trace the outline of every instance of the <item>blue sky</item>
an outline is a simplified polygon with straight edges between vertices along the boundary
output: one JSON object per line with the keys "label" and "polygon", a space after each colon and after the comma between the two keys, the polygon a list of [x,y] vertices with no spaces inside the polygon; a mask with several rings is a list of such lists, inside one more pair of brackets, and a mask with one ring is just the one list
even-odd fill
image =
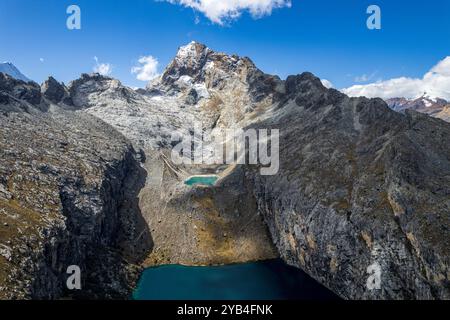
{"label": "blue sky", "polygon": [[[68,82],[78,77],[83,72],[92,72],[95,65],[94,56],[98,57],[98,62],[112,64],[112,76],[131,86],[144,86],[145,82],[139,80],[130,71],[140,57],[151,55],[159,60],[160,73],[175,55],[178,47],[194,40],[204,43],[214,50],[248,56],[265,72],[278,75],[283,78],[288,75],[309,71],[330,81],[338,88],[403,76],[420,78],[436,64],[450,54],[450,1],[443,0],[414,1],[398,0],[341,0],[337,1],[293,0],[291,7],[277,8],[269,15],[256,19],[244,11],[239,18],[222,25],[213,22],[202,12],[164,1],[144,0],[125,1],[113,0],[0,0],[0,61],[11,61],[27,76],[41,83],[49,74],[61,81]],[[382,14],[382,30],[369,30],[366,26],[366,9],[371,3],[380,6]],[[74,3],[81,8],[82,30],[68,30],[66,26],[66,8]]]}

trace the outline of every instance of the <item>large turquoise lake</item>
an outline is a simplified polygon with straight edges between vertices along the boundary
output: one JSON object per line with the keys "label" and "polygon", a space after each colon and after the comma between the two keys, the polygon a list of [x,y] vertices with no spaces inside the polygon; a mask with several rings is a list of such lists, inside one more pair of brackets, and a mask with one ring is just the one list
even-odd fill
{"label": "large turquoise lake", "polygon": [[252,300],[311,299],[328,300],[337,298],[333,293],[318,283],[300,270],[287,265],[279,259],[259,262],[211,267],[189,267],[177,265],[168,265],[150,268],[146,269],[141,276],[139,283],[133,294],[133,299],[140,300]]}

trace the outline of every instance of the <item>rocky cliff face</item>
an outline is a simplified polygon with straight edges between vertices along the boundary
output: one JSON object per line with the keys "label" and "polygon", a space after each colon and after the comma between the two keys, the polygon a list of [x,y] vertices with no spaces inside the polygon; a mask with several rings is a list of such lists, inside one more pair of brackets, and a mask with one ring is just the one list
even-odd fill
{"label": "rocky cliff face", "polygon": [[[280,253],[286,261],[301,268],[342,297],[353,299],[449,299],[449,250],[447,244],[450,234],[449,228],[450,191],[449,187],[450,153],[446,146],[450,145],[450,126],[446,123],[412,111],[402,114],[395,113],[380,99],[349,98],[335,90],[325,89],[318,79],[309,74],[288,78],[286,83],[288,98],[268,120],[254,125],[258,127],[281,128],[280,172],[273,176],[255,176],[255,194],[258,200],[258,210],[264,215]],[[377,265],[381,271],[381,286],[379,290],[370,290],[366,285],[369,275],[367,267]]]}
{"label": "rocky cliff face", "polygon": [[61,84],[52,77],[49,77],[41,86],[41,92],[43,97],[47,99],[50,103],[62,105],[70,108],[73,104],[72,98],[71,98],[67,88],[64,84]]}
{"label": "rocky cliff face", "polygon": [[48,299],[77,294],[66,289],[67,267],[75,264],[81,268],[83,293],[92,297],[126,297],[130,289],[131,279],[137,268],[125,261],[119,250],[118,236],[122,234],[124,228],[135,237],[137,220],[134,216],[137,212],[125,212],[120,208],[127,197],[124,190],[127,186],[127,180],[138,168],[133,148],[124,137],[102,121],[89,115],[63,111],[56,113],[44,113],[32,103],[42,106],[43,99],[38,86],[12,80],[3,76],[0,80],[1,93],[9,99],[0,104],[0,252],[0,298],[27,298]]}
{"label": "rocky cliff face", "polygon": [[33,82],[25,82],[21,80],[18,80],[8,75],[9,74],[0,73],[0,102],[3,104],[2,111],[14,110],[17,111],[26,111],[30,109],[30,105],[40,110],[46,110],[46,106],[41,104],[42,101],[41,96],[40,88],[38,84]]}

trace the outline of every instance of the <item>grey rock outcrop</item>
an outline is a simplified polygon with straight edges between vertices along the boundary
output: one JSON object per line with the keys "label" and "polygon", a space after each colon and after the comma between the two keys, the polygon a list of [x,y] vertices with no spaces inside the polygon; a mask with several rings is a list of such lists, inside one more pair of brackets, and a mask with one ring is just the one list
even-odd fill
{"label": "grey rock outcrop", "polygon": [[38,84],[34,82],[25,82],[21,80],[16,79],[7,74],[0,73],[0,91],[3,97],[1,100],[3,105],[6,106],[11,102],[17,104],[17,100],[23,101],[32,105],[36,108],[42,109],[41,102],[41,95],[40,88]]}
{"label": "grey rock outcrop", "polygon": [[[317,78],[307,73],[286,80],[286,91],[289,96],[271,117],[254,127],[280,129],[280,172],[272,177],[254,174],[255,194],[258,200],[258,211],[263,214],[282,257],[291,264],[299,267],[342,297],[350,299],[450,299],[449,277],[450,255],[448,244],[450,237],[450,149],[450,124],[412,111],[401,114],[391,111],[381,99],[350,98],[335,90],[324,88]],[[380,270],[381,286],[376,291],[367,286],[371,266]]]}
{"label": "grey rock outcrop", "polygon": [[41,86],[41,91],[43,96],[51,102],[55,104],[62,103],[69,106],[73,105],[72,99],[70,98],[68,90],[65,85],[60,83],[52,77],[49,77]]}
{"label": "grey rock outcrop", "polygon": [[[132,261],[123,259],[130,247],[123,244],[142,233],[141,242],[147,251],[151,244],[145,225],[139,225],[139,210],[123,209],[124,202],[133,201],[136,196],[127,192],[135,181],[129,181],[131,176],[137,178],[142,175],[131,144],[119,133],[102,121],[89,115],[61,110],[57,113],[44,113],[30,104],[40,93],[39,86],[8,80],[9,86],[2,85],[0,92],[14,98],[19,108],[12,110],[8,106],[0,105],[0,216],[2,223],[0,227],[0,298],[15,299],[21,298],[54,299],[64,296],[110,298],[127,298],[140,269]],[[67,290],[66,281],[68,275],[66,271],[71,264],[81,267],[82,293]]]}

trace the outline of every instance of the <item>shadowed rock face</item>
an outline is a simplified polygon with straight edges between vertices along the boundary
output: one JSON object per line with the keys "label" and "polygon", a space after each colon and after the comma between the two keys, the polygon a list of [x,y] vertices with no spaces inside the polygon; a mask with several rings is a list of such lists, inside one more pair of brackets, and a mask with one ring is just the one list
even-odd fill
{"label": "shadowed rock face", "polygon": [[[41,95],[40,88],[38,84],[33,82],[25,82],[21,80],[18,80],[4,73],[0,73],[0,90],[2,93],[3,99],[3,103],[5,110],[7,105],[12,104],[17,105],[20,100],[40,108],[41,99]],[[24,104],[23,108],[26,109],[27,108]]]}
{"label": "shadowed rock face", "polygon": [[41,89],[42,93],[46,98],[55,103],[59,103],[63,98],[65,94],[65,89],[63,85],[62,85],[53,78],[54,77],[50,77],[42,84]]}
{"label": "shadowed rock face", "polygon": [[[68,291],[65,285],[67,276],[66,271],[71,264],[81,267],[83,297],[112,298],[127,297],[139,268],[132,263],[138,262],[140,253],[133,255],[134,259],[126,263],[122,256],[137,248],[126,244],[140,233],[141,250],[149,250],[151,242],[144,224],[140,224],[139,211],[130,206],[124,211],[123,202],[135,202],[134,186],[139,179],[145,178],[135,158],[134,150],[126,139],[106,123],[90,115],[63,111],[52,113],[43,113],[31,105],[28,97],[39,96],[38,86],[15,82],[8,86],[2,86],[1,93],[15,100],[16,108],[11,108],[11,104],[0,105],[0,246],[0,299],[30,298],[41,299],[53,299],[76,294]],[[19,87],[21,96],[16,95]]]}
{"label": "shadowed rock face", "polygon": [[[287,80],[287,92],[293,94],[271,118],[254,126],[280,129],[280,172],[273,176],[260,176],[254,173],[254,182],[259,211],[264,215],[276,245],[285,260],[301,268],[342,297],[353,299],[446,299],[450,298],[449,279],[450,200],[450,126],[445,122],[411,111],[403,115],[390,110],[381,99],[350,98],[334,90],[327,90],[308,73]],[[381,284],[380,290],[369,290],[366,285],[369,274],[366,269],[372,265],[380,266]]]}
{"label": "shadowed rock face", "polygon": [[49,77],[41,86],[41,91],[43,96],[49,100],[50,102],[55,104],[62,103],[69,106],[73,105],[72,99],[69,96],[68,90],[65,85],[58,82],[52,77]]}
{"label": "shadowed rock face", "polygon": [[[103,293],[108,297],[123,297],[132,282],[123,280],[129,269],[146,258],[148,264],[169,263],[228,263],[274,256],[259,219],[263,217],[279,253],[285,261],[302,269],[342,297],[354,299],[449,299],[450,179],[450,124],[413,111],[393,112],[381,99],[350,98],[336,90],[323,87],[320,80],[310,73],[287,77],[286,81],[260,72],[249,59],[215,52],[194,42],[180,49],[161,77],[149,84],[146,90],[131,90],[117,80],[95,74],[82,76],[65,87],[50,79],[41,87],[0,76],[1,165],[0,178],[0,202],[8,224],[19,230],[36,225],[9,244],[4,241],[10,236],[0,229],[0,270],[14,270],[10,276],[0,274],[0,284],[10,296],[56,297],[63,294],[57,274],[72,257],[90,270],[99,269],[87,281],[95,294]],[[261,176],[256,166],[231,166],[220,172],[221,179],[215,187],[190,189],[183,185],[182,171],[199,173],[222,169],[184,166],[175,169],[161,156],[170,152],[172,132],[190,129],[198,121],[204,129],[242,127],[280,129],[280,171],[274,176]],[[368,266],[381,271],[381,289],[371,291],[367,286]],[[21,259],[28,254],[25,244],[41,243],[47,249],[23,263]],[[62,99],[71,99],[77,112],[68,112]],[[112,268],[107,273],[100,262],[107,261]],[[47,277],[54,279],[48,286],[42,285]],[[28,279],[11,287],[10,281]],[[131,145],[142,149],[137,157]],[[155,237],[155,249],[149,254],[153,242],[152,231]],[[141,167],[136,162],[136,157],[146,163]],[[25,225],[15,225],[17,216]],[[11,252],[23,252],[14,259]],[[119,255],[109,254],[119,247]],[[54,242],[62,244],[54,251]],[[37,266],[44,265],[42,274]],[[11,250],[16,245],[23,250]]]}

